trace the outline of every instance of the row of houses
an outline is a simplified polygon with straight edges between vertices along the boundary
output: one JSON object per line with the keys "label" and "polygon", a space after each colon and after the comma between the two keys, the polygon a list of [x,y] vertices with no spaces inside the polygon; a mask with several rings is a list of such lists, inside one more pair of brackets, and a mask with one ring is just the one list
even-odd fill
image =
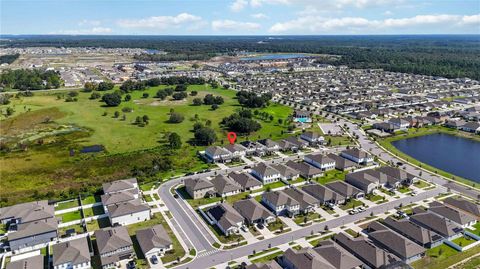
{"label": "row of houses", "polygon": [[270,139],[264,139],[256,141],[246,141],[221,147],[219,146],[212,146],[205,149],[205,158],[210,162],[229,162],[233,160],[238,160],[244,156],[262,156],[271,154],[278,151],[293,151],[295,152],[308,146],[313,146],[323,144],[324,138],[316,133],[308,131],[301,134],[299,138],[293,136],[277,142]]}

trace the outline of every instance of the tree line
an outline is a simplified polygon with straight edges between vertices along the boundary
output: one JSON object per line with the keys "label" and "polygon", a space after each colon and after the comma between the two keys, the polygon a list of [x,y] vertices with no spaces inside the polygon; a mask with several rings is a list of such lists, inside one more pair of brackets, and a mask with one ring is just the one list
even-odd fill
{"label": "tree line", "polygon": [[58,88],[62,86],[63,82],[58,72],[52,70],[34,69],[18,69],[14,70],[8,69],[0,74],[0,86],[4,89],[16,89],[22,91],[29,91],[49,89]]}

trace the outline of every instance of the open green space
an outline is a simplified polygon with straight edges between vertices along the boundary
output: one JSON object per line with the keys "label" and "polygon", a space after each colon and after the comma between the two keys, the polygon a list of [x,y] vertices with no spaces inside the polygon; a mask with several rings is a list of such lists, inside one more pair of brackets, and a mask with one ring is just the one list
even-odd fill
{"label": "open green space", "polygon": [[272,247],[274,248],[270,248],[259,252],[257,252],[254,254],[248,255],[248,257],[249,259],[260,256],[260,255],[264,255],[266,253],[276,251],[280,249],[277,247]]}
{"label": "open green space", "polygon": [[73,221],[78,220],[80,220],[82,217],[80,210],[75,210],[77,211],[74,211],[58,215],[56,216],[60,218],[61,218],[62,222],[64,223]]}
{"label": "open green space", "polygon": [[355,238],[359,236],[359,234],[353,230],[352,229],[348,229],[344,231],[350,235]]}
{"label": "open green space", "polygon": [[282,231],[286,226],[278,217],[276,220],[268,224],[267,228],[271,231],[273,232],[278,230]]}
{"label": "open green space", "polygon": [[476,269],[480,268],[480,256],[475,256],[477,257],[472,258],[464,263],[463,263],[460,265],[453,268],[457,269]]}
{"label": "open green space", "polygon": [[448,245],[443,244],[439,246],[431,249],[427,249],[426,253],[426,257],[412,263],[411,266],[417,269],[444,269],[463,260],[476,254],[480,251],[480,246],[477,246],[463,252],[459,252]]}
{"label": "open green space", "polygon": [[65,202],[61,202],[59,203],[55,206],[55,210],[62,210],[77,207],[79,206],[79,202],[78,199],[76,199],[69,201]]}
{"label": "open green space", "polygon": [[397,149],[392,143],[393,142],[399,140],[415,137],[438,133],[444,133],[452,135],[459,136],[480,141],[480,137],[473,134],[441,126],[427,126],[420,128],[411,128],[406,132],[402,132],[390,137],[379,139],[376,140],[380,145],[397,156],[409,162],[427,170],[436,174],[455,180],[471,185],[474,184],[472,181],[466,179],[452,174],[442,170],[419,161]]}
{"label": "open green space", "polygon": [[405,193],[403,194],[411,192],[411,189],[409,187],[401,185],[403,186],[400,187],[396,189],[401,193]]}
{"label": "open green space", "polygon": [[285,252],[282,251],[278,251],[273,253],[256,259],[250,260],[253,263],[264,263],[272,260],[280,256]]}
{"label": "open green space", "polygon": [[[201,146],[193,146],[188,143],[194,136],[192,130],[195,122],[208,123],[216,132],[218,145],[227,143],[225,130],[219,124],[223,118],[242,108],[235,98],[236,91],[219,88],[215,89],[207,85],[194,85],[188,86],[187,92],[198,91],[196,96],[189,96],[181,101],[175,101],[168,98],[163,101],[154,97],[157,91],[168,86],[162,85],[141,91],[130,92],[131,100],[122,102],[118,107],[107,107],[97,99],[91,101],[89,93],[78,91],[77,102],[66,102],[65,97],[69,91],[35,92],[33,97],[12,98],[10,106],[15,107],[14,115],[6,119],[2,119],[0,134],[12,150],[0,152],[0,194],[5,205],[26,201],[42,199],[64,199],[76,196],[79,192],[91,194],[98,190],[101,183],[134,175],[138,177],[143,189],[150,187],[146,183],[193,171],[198,171],[212,167],[197,156],[197,152],[206,148]],[[273,103],[266,107],[257,110],[269,113],[274,119],[255,118],[263,126],[260,130],[247,136],[238,137],[237,141],[269,137],[275,140],[289,136],[286,121],[293,108]],[[207,94],[223,97],[224,103],[213,111],[209,105],[193,106],[191,101],[195,98],[202,98]],[[166,149],[166,135],[174,131],[182,136],[183,148],[176,150]],[[142,170],[153,166],[152,162],[160,158],[168,158],[172,162],[171,167],[160,171]],[[101,145],[106,151],[86,154],[79,152],[83,146]],[[169,123],[170,109],[185,116],[185,120],[180,123]],[[147,126],[142,127],[134,124],[135,118],[147,115],[149,119]],[[14,148],[19,142],[26,145],[21,151]],[[148,94],[148,98],[142,98],[143,94]],[[119,112],[119,117],[114,116],[115,112]],[[282,124],[277,123],[279,119],[283,120]]]}
{"label": "open green space", "polygon": [[466,229],[469,231],[474,234],[479,235],[480,235],[480,222],[478,222],[471,227],[473,228]]}

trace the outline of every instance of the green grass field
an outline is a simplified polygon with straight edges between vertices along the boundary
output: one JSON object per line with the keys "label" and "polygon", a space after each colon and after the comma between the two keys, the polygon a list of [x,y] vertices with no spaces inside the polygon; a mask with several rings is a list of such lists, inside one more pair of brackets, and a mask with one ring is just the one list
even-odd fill
{"label": "green grass field", "polygon": [[82,218],[81,213],[78,209],[77,211],[70,212],[59,215],[56,216],[60,218],[61,218],[62,222],[64,223],[72,221],[79,220]]}
{"label": "green grass field", "polygon": [[[15,109],[14,116],[1,120],[0,136],[5,137],[9,146],[22,142],[29,144],[25,151],[16,150],[6,153],[0,153],[0,195],[5,205],[31,200],[73,197],[80,190],[85,193],[91,193],[97,190],[100,183],[131,176],[132,167],[144,167],[160,156],[165,156],[165,135],[170,132],[177,132],[181,136],[184,146],[179,150],[171,154],[174,169],[160,173],[151,179],[163,179],[191,171],[195,171],[210,168],[197,156],[197,152],[205,147],[195,147],[187,143],[193,136],[192,128],[197,114],[199,122],[211,121],[211,127],[217,132],[218,144],[227,143],[226,132],[219,124],[222,119],[241,108],[235,97],[235,90],[214,89],[207,85],[194,85],[188,87],[188,92],[197,91],[199,95],[180,101],[167,100],[163,101],[153,98],[156,92],[166,86],[153,87],[143,91],[132,92],[130,101],[121,103],[119,107],[106,107],[98,100],[89,100],[91,93],[79,92],[78,102],[65,102],[63,98],[57,98],[57,94],[67,93],[67,91],[37,92],[34,97],[12,98],[10,106]],[[278,124],[278,119],[285,119],[293,112],[291,108],[277,104],[272,104],[268,107],[258,110],[267,112],[274,117],[273,121],[257,118],[263,128],[247,137],[238,137],[239,142],[248,139],[266,138],[279,139],[289,135],[281,132],[287,129],[287,124]],[[207,105],[191,106],[193,98],[197,97],[201,98],[207,94],[223,96],[225,102],[215,112]],[[105,153],[81,154],[77,151],[87,145],[101,145],[105,147]],[[177,124],[167,123],[171,109],[185,116],[185,120]],[[136,117],[148,114],[149,124],[143,127],[132,124]],[[114,118],[114,111],[120,112],[120,118]],[[123,108],[130,108],[132,112],[122,113]],[[75,156],[70,156],[70,149],[76,150]],[[142,98],[142,93],[148,93],[150,97]],[[121,119],[124,113],[127,120]]]}
{"label": "green grass field", "polygon": [[[410,265],[417,269],[444,269],[473,255],[480,251],[480,245],[463,252],[459,252],[449,246],[443,244],[439,246],[431,249],[427,249],[426,256],[422,259],[414,262]],[[462,266],[458,268],[463,268]]]}

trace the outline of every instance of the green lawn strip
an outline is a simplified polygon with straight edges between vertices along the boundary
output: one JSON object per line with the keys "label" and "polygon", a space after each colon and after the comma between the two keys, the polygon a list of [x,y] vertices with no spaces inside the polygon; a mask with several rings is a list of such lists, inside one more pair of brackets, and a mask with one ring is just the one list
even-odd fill
{"label": "green lawn strip", "polygon": [[384,196],[379,195],[367,194],[366,197],[366,199],[371,200],[369,201],[375,202],[380,201],[384,199]]}
{"label": "green lawn strip", "polygon": [[477,222],[477,223],[473,225],[473,229],[466,229],[470,232],[477,235],[480,235],[480,222]]}
{"label": "green lawn strip", "polygon": [[432,185],[428,183],[423,180],[419,180],[417,181],[413,184],[413,185],[418,188],[423,189],[431,186]]}
{"label": "green lawn strip", "polygon": [[82,205],[95,204],[93,203],[101,202],[100,196],[95,196],[91,195],[86,197],[81,200],[82,201]]}
{"label": "green lawn strip", "polygon": [[411,192],[411,189],[406,186],[402,186],[397,189],[400,193],[405,193],[403,194]]}
{"label": "green lawn strip", "polygon": [[153,200],[153,198],[149,195],[143,195],[144,200],[147,202],[152,202]]}
{"label": "green lawn strip", "polygon": [[[473,258],[462,264],[460,268],[459,266],[458,268],[467,269],[476,269],[480,268],[480,256],[477,256]],[[456,266],[455,268],[457,268]]]}
{"label": "green lawn strip", "polygon": [[300,214],[294,217],[294,222],[298,225],[306,224],[307,223],[314,220],[321,218],[321,215],[317,213],[309,213],[305,215],[301,214]]}
{"label": "green lawn strip", "polygon": [[89,208],[85,208],[83,209],[84,217],[86,218],[98,215],[101,215],[105,213],[103,208],[104,207],[100,205],[98,206],[97,206]]}
{"label": "green lawn strip", "polygon": [[395,193],[390,191],[383,188],[379,188],[380,191],[390,196],[396,195],[395,194]]}
{"label": "green lawn strip", "polygon": [[77,207],[79,206],[79,202],[78,199],[75,199],[70,201],[64,202],[59,202],[55,208],[56,211],[72,208]]}
{"label": "green lawn strip", "polygon": [[328,171],[324,172],[324,175],[321,177],[316,178],[313,180],[323,185],[334,181],[340,180],[341,181],[345,180],[345,175],[349,172],[343,171],[341,171],[335,169]]}
{"label": "green lawn strip", "polygon": [[223,232],[215,225],[210,225],[203,215],[199,213],[199,214],[205,222],[205,223],[210,229],[213,233],[218,239],[221,243],[226,244],[231,244],[240,242],[244,240],[243,236],[242,236],[238,234],[232,234],[227,236],[223,234]]}
{"label": "green lawn strip", "polygon": [[426,253],[426,257],[412,263],[411,266],[417,269],[444,269],[465,259],[472,256],[480,251],[480,246],[477,246],[463,252],[459,252],[446,244],[443,244],[439,246],[431,249],[427,249]]}
{"label": "green lawn strip", "polygon": [[285,229],[285,225],[281,220],[277,218],[277,219],[269,224],[268,224],[267,228],[271,231],[273,231],[271,232],[281,229],[279,230],[284,229]]}
{"label": "green lawn strip", "polygon": [[330,236],[327,236],[317,239],[309,241],[308,242],[314,247],[316,247],[317,246],[319,242],[330,239],[330,237],[331,239],[333,235],[328,235]]}
{"label": "green lawn strip", "polygon": [[175,260],[180,257],[180,258],[185,255],[185,251],[182,247],[180,243],[171,229],[160,213],[156,213],[158,214],[154,214],[150,220],[141,222],[126,226],[128,231],[131,236],[135,235],[136,231],[142,229],[148,228],[158,224],[161,224],[166,231],[172,241],[173,249],[165,254],[161,259],[163,263],[171,262]]}
{"label": "green lawn strip", "polygon": [[283,251],[278,251],[271,254],[256,259],[250,260],[253,263],[264,263],[270,261],[283,254]]}
{"label": "green lawn strip", "polygon": [[101,218],[94,220],[90,221],[86,223],[86,227],[88,232],[93,232],[93,231],[108,227],[111,225],[108,217],[103,217],[105,218]]}
{"label": "green lawn strip", "polygon": [[77,211],[74,211],[58,215],[56,216],[60,218],[61,218],[63,223],[72,222],[70,221],[80,220],[82,217],[80,210],[75,210]]}
{"label": "green lawn strip", "polygon": [[342,210],[346,210],[361,206],[364,206],[363,202],[360,201],[355,199],[351,199],[345,204],[340,206],[340,207]]}
{"label": "green lawn strip", "polygon": [[358,238],[359,234],[353,230],[352,229],[348,229],[346,230],[345,231],[345,232],[356,238],[357,236]]}
{"label": "green lawn strip", "polygon": [[326,142],[328,146],[340,146],[351,145],[354,143],[350,140],[352,139],[348,136],[341,136],[325,135],[324,137]]}
{"label": "green lawn strip", "polygon": [[74,229],[77,234],[80,234],[85,232],[85,230],[81,224],[73,224],[75,225],[66,226],[68,227],[63,227],[58,229],[58,232],[60,236],[66,235],[66,231],[72,229]]}
{"label": "green lawn strip", "polygon": [[155,182],[148,182],[150,183],[141,184],[139,187],[142,191],[150,191],[155,184]]}
{"label": "green lawn strip", "polygon": [[158,194],[156,193],[154,193],[153,196],[155,200],[160,200],[160,198]]}
{"label": "green lawn strip", "polygon": [[257,252],[254,254],[248,255],[248,257],[249,259],[260,256],[260,255],[264,255],[266,253],[276,251],[280,249],[277,247],[272,247],[274,248],[270,248],[259,252]]}
{"label": "green lawn strip", "polygon": [[469,245],[477,241],[473,239],[465,236],[464,236],[457,238],[451,241],[461,247],[464,247]]}

